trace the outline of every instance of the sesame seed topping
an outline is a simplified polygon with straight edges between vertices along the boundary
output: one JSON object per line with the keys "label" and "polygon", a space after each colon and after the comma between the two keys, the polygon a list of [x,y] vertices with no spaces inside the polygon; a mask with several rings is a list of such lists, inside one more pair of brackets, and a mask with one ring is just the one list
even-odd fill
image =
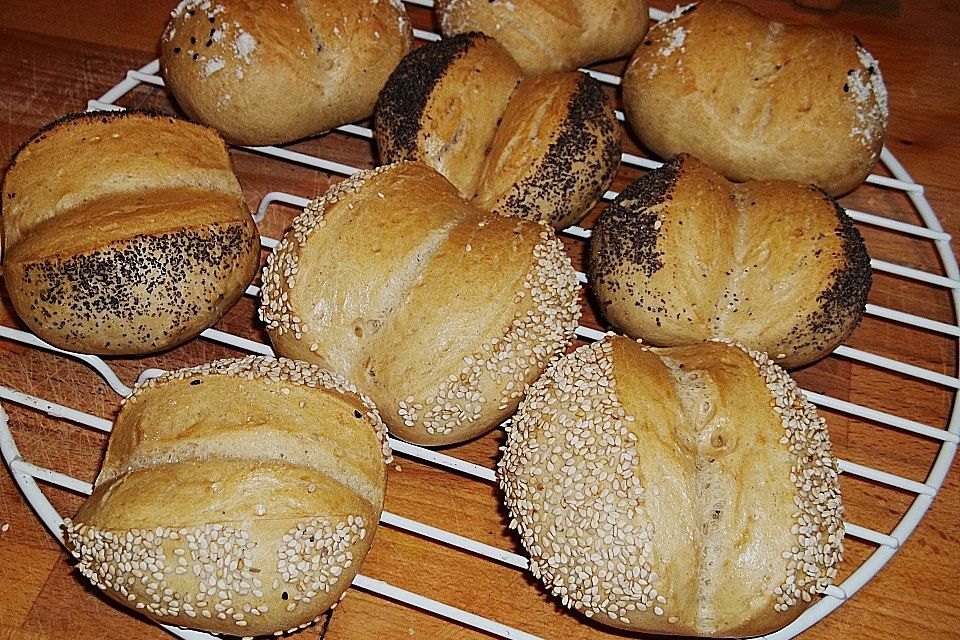
{"label": "sesame seed topping", "polygon": [[[476,434],[479,423],[492,425],[503,419],[510,408],[516,406],[527,386],[570,345],[580,315],[579,288],[575,271],[560,242],[546,225],[540,225],[541,232],[531,252],[529,271],[513,296],[514,314],[499,333],[476,345],[475,350],[464,355],[462,368],[436,383],[424,397],[378,398],[382,406],[391,405],[399,419],[392,427],[403,427],[452,440],[458,432]],[[367,185],[373,176],[403,164],[397,163],[357,174],[333,186],[319,199],[308,205],[268,259],[263,278],[261,316],[272,334],[313,341],[309,350],[321,356],[321,342],[307,335],[315,335],[317,327],[307,327],[292,306],[290,292],[296,286],[301,252],[310,236],[326,224],[324,218],[329,206],[366,187],[379,197],[382,193]],[[466,245],[468,251],[473,252],[473,245]]]}
{"label": "sesame seed topping", "polygon": [[774,400],[773,408],[781,417],[784,433],[781,444],[786,444],[795,461],[789,474],[799,494],[794,501],[797,506],[796,525],[790,530],[797,538],[797,543],[783,558],[788,561],[785,582],[775,589],[778,611],[784,611],[801,600],[808,602],[816,595],[823,592],[837,577],[838,566],[843,557],[843,507],[840,494],[838,462],[832,451],[826,423],[789,375],[765,354],[750,350],[729,340],[716,340],[744,350],[752,357]]}
{"label": "sesame seed topping", "polygon": [[[258,544],[250,537],[249,523],[238,527],[215,523],[175,530],[163,527],[148,531],[111,531],[66,519],[64,523],[65,539],[81,573],[99,588],[119,595],[132,606],[163,622],[207,629],[202,623],[186,621],[199,617],[244,627],[252,624],[251,619],[271,611],[267,602],[280,601],[279,590],[288,598],[287,612],[308,606],[321,593],[342,598],[347,583],[335,588],[337,577],[356,563],[353,548],[365,537],[364,520],[361,515],[349,515],[342,522],[319,517],[297,522],[290,527],[277,546],[275,566],[254,566],[254,551]],[[260,582],[250,576],[264,571],[276,572],[275,593],[265,595],[263,591],[250,587]],[[314,606],[304,612],[313,622],[318,610]],[[184,561],[193,569],[187,573],[180,561]],[[318,604],[328,601],[326,595]]]}
{"label": "sesame seed topping", "polygon": [[[588,615],[620,620],[657,605],[657,594],[649,587],[657,582],[652,553],[654,526],[647,518],[643,505],[644,488],[631,470],[637,465],[637,454],[628,435],[626,414],[617,397],[612,372],[612,347],[607,339],[580,348],[554,363],[533,386],[507,430],[507,440],[498,468],[498,477],[511,518],[510,527],[517,529],[530,557],[530,569],[564,605]],[[577,450],[582,455],[564,455]]]}

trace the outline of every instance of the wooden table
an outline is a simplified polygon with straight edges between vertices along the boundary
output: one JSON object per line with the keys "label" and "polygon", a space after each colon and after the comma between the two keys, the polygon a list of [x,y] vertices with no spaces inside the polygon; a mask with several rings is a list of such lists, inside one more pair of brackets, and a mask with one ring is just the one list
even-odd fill
{"label": "wooden table", "polygon": [[[887,146],[925,188],[926,197],[950,234],[960,232],[960,47],[957,43],[960,21],[949,1],[846,0],[838,11],[821,15],[775,0],[755,0],[752,6],[790,21],[830,24],[856,33],[880,61],[890,94],[892,116]],[[171,4],[108,0],[68,3],[3,1],[0,5],[0,156],[3,167],[15,149],[45,122],[79,109],[152,58]],[[160,628],[116,608],[82,583],[57,542],[47,533],[5,470],[0,475],[0,639],[103,638],[122,640],[169,637]],[[882,571],[837,611],[802,635],[806,639],[875,638],[957,638],[960,625],[960,521],[959,474],[953,469],[920,527]],[[522,572],[383,526],[363,570],[368,575],[549,638],[621,638],[564,611]],[[515,549],[494,486],[401,457],[390,471],[386,509],[501,548]],[[795,374],[805,388],[943,428],[955,396],[948,387],[885,371],[848,358],[834,356]],[[0,340],[0,384],[109,419],[114,415],[120,398],[90,368],[72,359],[34,350],[9,340]],[[15,438],[27,460],[90,482],[95,477],[106,436],[4,401]],[[926,479],[938,442],[827,410],[836,450],[843,458],[919,481]],[[329,638],[480,638],[488,636],[354,588],[332,620]],[[848,345],[954,377],[957,373],[957,340],[868,315]],[[277,189],[308,197],[324,191],[331,176],[311,169],[275,162],[249,152],[233,152],[249,206],[256,207],[265,193]],[[843,485],[849,520],[885,533],[894,527],[915,495],[847,475]],[[955,325],[947,289],[917,284],[906,278],[878,273],[870,302]],[[874,258],[943,274],[932,244],[860,224]],[[200,338],[171,352],[142,359],[109,359],[127,385],[148,365],[173,369],[240,352]],[[363,167],[374,164],[368,141],[333,133],[294,148]],[[846,206],[918,223],[917,217],[901,193],[864,186],[842,200]],[[232,310],[217,328],[262,341],[266,340],[249,297]],[[492,468],[501,437],[499,431],[446,453]],[[289,223],[292,209],[274,206],[260,230],[277,238]],[[136,89],[125,105],[170,107],[160,88]],[[46,492],[59,512],[72,515],[83,498],[57,488]],[[860,564],[877,546],[853,539],[848,541],[846,572]],[[0,302],[0,324],[19,327],[5,296]],[[428,11],[412,9],[417,26],[432,28]],[[623,169],[614,189],[640,173]],[[570,240],[568,246],[579,263],[582,245]],[[298,636],[316,638],[316,628]]]}

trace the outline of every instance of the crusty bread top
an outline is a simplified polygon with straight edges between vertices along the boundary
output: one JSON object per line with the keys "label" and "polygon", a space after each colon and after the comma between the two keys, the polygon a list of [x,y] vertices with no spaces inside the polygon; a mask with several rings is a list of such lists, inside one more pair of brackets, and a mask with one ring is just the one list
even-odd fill
{"label": "crusty bread top", "polygon": [[625,338],[609,337],[578,349],[553,365],[531,390],[511,424],[498,473],[512,521],[531,557],[531,570],[567,605],[612,626],[669,634],[752,635],[768,632],[789,622],[835,578],[844,545],[837,467],[824,422],[786,373],[765,356],[730,343],[715,342],[666,350],[649,349]]}
{"label": "crusty bread top", "polygon": [[390,76],[380,94],[375,112],[375,134],[381,163],[409,160],[423,160],[445,176],[465,197],[472,197],[476,190],[483,162],[487,155],[507,104],[523,76],[522,70],[496,41],[479,33],[470,32],[447,38],[419,47],[403,58]]}
{"label": "crusty bread top", "polygon": [[447,37],[471,31],[483,32],[501,42],[527,73],[534,74],[573,70],[582,65],[628,55],[634,50],[648,28],[649,14],[646,0],[524,0],[520,2],[481,0],[437,0],[437,12],[443,34]]}
{"label": "crusty bread top", "polygon": [[380,95],[376,109],[374,133],[381,163],[418,159],[440,172],[473,204],[499,214],[546,222],[555,228],[564,228],[584,217],[613,179],[621,156],[620,128],[611,102],[598,82],[589,75],[575,71],[526,76],[500,43],[485,34],[469,32],[426,44],[404,58],[390,77]]}
{"label": "crusty bread top", "polygon": [[[147,190],[197,189],[229,196],[242,204],[242,191],[233,171],[226,144],[215,130],[172,117],[136,111],[75,114],[54,122],[42,129],[21,147],[14,157],[3,183],[3,206],[4,248],[6,252],[34,227],[65,212],[101,198],[123,194],[140,195]],[[182,224],[182,220],[169,219],[169,227]]]}
{"label": "crusty bread top", "polygon": [[[387,464],[392,460],[386,428],[372,400],[359,392],[355,386],[337,374],[308,363],[290,359],[248,356],[244,358],[219,360],[194,367],[168,372],[137,385],[130,396],[124,399],[119,420],[136,426],[131,429],[121,429],[122,436],[111,440],[97,484],[116,476],[133,466],[148,464],[150,458],[141,451],[149,440],[151,449],[166,450],[192,428],[202,413],[209,423],[205,428],[206,435],[216,434],[218,425],[227,431],[241,425],[233,423],[236,415],[255,416],[260,425],[247,423],[246,429],[262,426],[278,431],[287,431],[296,436],[317,436],[329,443],[337,442],[345,459],[350,458],[349,444],[371,428]],[[276,455],[275,446],[268,441],[260,442],[265,448],[252,448],[240,441],[227,439],[219,456],[269,459],[279,457],[301,464],[324,471],[320,462],[310,462],[311,451],[286,451],[283,456]],[[340,409],[329,409],[330,404],[344,407],[356,420],[338,420],[335,415]],[[302,390],[310,390],[313,398],[324,397],[323,403],[312,403],[305,413],[311,395],[297,396]],[[338,423],[357,428],[330,430],[327,425]],[[278,397],[274,404],[263,401],[271,395]],[[203,385],[203,394],[187,389]],[[243,380],[253,381],[248,390],[243,388]],[[290,410],[296,400],[299,411]],[[197,402],[189,402],[191,392]],[[223,407],[215,403],[224,400]]]}
{"label": "crusty bread top", "polygon": [[474,203],[483,208],[507,215],[544,221],[559,229],[579,221],[598,200],[615,175],[621,157],[620,130],[610,102],[597,81],[585,74],[574,72],[524,78],[510,99],[485,160]]}

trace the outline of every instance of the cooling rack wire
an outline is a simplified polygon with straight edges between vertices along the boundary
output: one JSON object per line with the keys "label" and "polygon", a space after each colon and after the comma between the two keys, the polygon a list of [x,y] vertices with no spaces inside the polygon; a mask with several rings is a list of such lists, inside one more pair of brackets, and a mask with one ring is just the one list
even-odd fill
{"label": "cooling rack wire", "polygon": [[[841,472],[906,492],[914,498],[896,525],[886,533],[845,521],[845,535],[877,546],[874,552],[841,583],[830,587],[823,597],[788,627],[762,638],[777,640],[791,639],[833,611],[878,573],[919,524],[943,482],[960,441],[960,405],[955,401],[960,379],[861,350],[840,346],[833,354],[941,387],[953,394],[948,423],[939,427],[804,389],[813,404],[937,443],[938,450],[924,483],[841,459]],[[867,212],[847,209],[853,220],[934,244],[946,276],[885,261],[871,260],[872,270],[898,276],[926,286],[949,290],[955,318],[960,317],[960,274],[949,240],[920,186],[886,148],[880,158],[892,177],[872,174],[866,182],[905,194],[925,226],[911,224]],[[40,488],[39,482],[88,496],[92,488],[89,483],[32,463],[21,456],[8,425],[6,412],[0,407],[0,449],[11,474],[46,527],[62,542],[62,518]],[[353,581],[353,587],[499,637],[520,640],[541,640],[538,636],[361,574]],[[437,544],[446,545],[522,571],[529,566],[526,557],[386,511],[380,524],[412,533]],[[0,400],[40,411],[55,419],[108,434],[113,424],[108,420],[0,385]],[[391,438],[394,453],[470,477],[478,482],[495,483],[495,470]],[[58,350],[30,333],[0,325],[1,338],[82,361],[96,371],[119,397],[132,393],[103,358]],[[88,111],[125,109],[116,102],[141,85],[163,86],[157,59],[139,69],[128,71],[124,79],[98,99],[88,100]],[[960,325],[950,324],[868,303],[865,314],[935,333],[956,341],[960,340]],[[344,177],[361,170],[357,167],[279,147],[246,147],[249,151]],[[210,328],[200,335],[209,340],[253,354],[274,355],[269,345]],[[253,218],[261,222],[271,204],[303,208],[310,200],[284,191],[271,191],[263,197]],[[622,164],[643,170],[659,167],[659,162],[624,152]],[[169,632],[187,640],[214,640],[215,635],[165,626]],[[370,128],[348,124],[336,130],[365,140],[373,137]],[[591,230],[574,225],[562,231],[566,236],[583,240],[590,238]],[[583,68],[603,84],[618,85],[621,77]],[[576,335],[587,342],[601,338],[602,332],[581,325]],[[414,29],[415,38],[427,41],[440,39],[436,33]],[[140,373],[139,382],[161,374],[161,369],[147,368]],[[408,4],[432,8],[432,0],[407,0]],[[278,240],[261,236],[262,247],[272,249]],[[250,285],[245,294],[256,298],[260,288]],[[661,19],[665,13],[651,9],[651,18]],[[609,190],[603,197],[608,202],[618,194]],[[580,282],[586,283],[586,275],[579,273]]]}

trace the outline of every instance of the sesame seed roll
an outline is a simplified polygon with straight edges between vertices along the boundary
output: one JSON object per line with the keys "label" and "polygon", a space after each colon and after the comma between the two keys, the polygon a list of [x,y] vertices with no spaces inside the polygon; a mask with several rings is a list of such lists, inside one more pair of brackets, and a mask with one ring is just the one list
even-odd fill
{"label": "sesame seed roll", "polygon": [[338,602],[351,582],[371,544],[382,509],[389,448],[385,428],[373,403],[340,377],[303,362],[251,356],[172,372],[138,386],[125,402],[115,422],[104,463],[89,499],[65,526],[65,541],[77,560],[79,571],[111,598],[161,623],[238,636],[278,634],[310,625]]}
{"label": "sesame seed roll", "polygon": [[497,473],[512,523],[530,557],[531,572],[564,604],[599,622],[633,631],[700,636],[754,636],[774,631],[796,618],[835,579],[844,546],[837,462],[831,451],[826,425],[787,374],[764,355],[726,341],[659,350],[613,335],[578,349],[554,364],[531,390],[511,424]]}
{"label": "sesame seed roll", "polygon": [[579,317],[579,286],[570,261],[551,229],[544,224],[486,213],[465,202],[447,180],[424,164],[405,162],[358,174],[333,186],[322,198],[310,204],[268,258],[263,278],[261,314],[278,354],[320,364],[341,374],[374,399],[393,435],[418,444],[437,445],[463,441],[489,431],[514,412],[524,391],[570,343]]}

